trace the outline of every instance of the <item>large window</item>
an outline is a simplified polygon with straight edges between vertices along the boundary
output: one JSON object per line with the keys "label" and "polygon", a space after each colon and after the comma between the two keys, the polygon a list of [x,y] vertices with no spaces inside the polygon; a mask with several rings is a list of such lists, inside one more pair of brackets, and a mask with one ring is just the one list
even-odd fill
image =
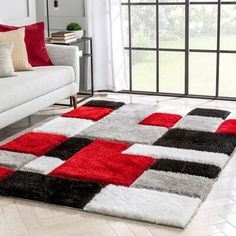
{"label": "large window", "polygon": [[163,94],[175,94],[217,97],[224,97],[236,99],[236,1],[227,0],[122,0],[122,11],[124,31],[125,53],[126,57],[127,73],[130,80],[130,91],[141,92],[147,92]]}

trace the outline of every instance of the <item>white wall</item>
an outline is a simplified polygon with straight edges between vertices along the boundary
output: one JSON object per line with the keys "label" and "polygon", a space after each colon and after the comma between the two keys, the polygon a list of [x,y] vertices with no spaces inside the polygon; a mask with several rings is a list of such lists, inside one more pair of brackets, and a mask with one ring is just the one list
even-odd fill
{"label": "white wall", "polygon": [[[87,29],[86,25],[84,5],[84,0],[58,0],[59,5],[59,9],[55,10],[53,4],[54,6],[54,0],[48,0],[49,2],[49,16],[50,28],[51,32],[61,30],[65,30],[66,27],[69,23],[74,22],[79,22],[85,30]],[[47,24],[46,15],[46,0],[36,0],[36,9],[37,21],[43,21]]]}
{"label": "white wall", "polygon": [[7,24],[14,25],[22,25],[34,23],[36,20],[36,13],[35,0],[0,0],[0,20]]}

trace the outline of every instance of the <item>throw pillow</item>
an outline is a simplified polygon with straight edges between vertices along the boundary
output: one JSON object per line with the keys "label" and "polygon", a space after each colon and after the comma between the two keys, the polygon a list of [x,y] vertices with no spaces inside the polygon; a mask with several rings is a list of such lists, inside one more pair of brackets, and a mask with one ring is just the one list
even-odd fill
{"label": "throw pillow", "polygon": [[[29,62],[33,67],[36,66],[48,66],[53,65],[48,55],[45,45],[44,25],[43,21],[35,24],[24,26],[25,30],[25,40],[28,56]],[[19,27],[13,26],[3,25],[0,24],[0,32],[5,32],[21,28]]]}
{"label": "throw pillow", "polygon": [[1,33],[0,34],[0,42],[10,42],[14,45],[13,46],[12,58],[15,71],[23,71],[32,70],[32,68],[28,61],[28,58],[25,44],[24,40],[25,34],[25,30],[24,28],[20,28],[20,29],[12,31]]}
{"label": "throw pillow", "polygon": [[14,72],[14,68],[12,60],[12,56],[13,44],[8,42],[4,42],[6,43],[0,43],[0,78],[7,77],[15,76],[16,74]]}

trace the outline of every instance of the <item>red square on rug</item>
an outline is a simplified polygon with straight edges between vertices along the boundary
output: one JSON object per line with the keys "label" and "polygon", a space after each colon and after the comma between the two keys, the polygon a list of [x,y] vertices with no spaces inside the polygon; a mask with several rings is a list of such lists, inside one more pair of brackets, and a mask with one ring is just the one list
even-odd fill
{"label": "red square on rug", "polygon": [[23,135],[1,146],[0,145],[0,149],[5,150],[16,152],[27,153],[32,154],[37,156],[41,156],[43,155],[67,139],[67,137],[62,135],[49,134],[43,133],[39,133],[31,132]]}
{"label": "red square on rug", "polygon": [[225,121],[220,125],[220,126],[216,132],[219,133],[223,133],[236,135],[236,120],[234,119],[230,119]]}
{"label": "red square on rug", "polygon": [[95,107],[86,106],[82,106],[80,107],[62,115],[64,117],[76,118],[85,119],[91,119],[89,120],[97,121],[101,119],[109,114],[114,110],[109,108]]}
{"label": "red square on rug", "polygon": [[113,184],[120,185],[129,186],[147,169],[156,161],[153,158],[144,156],[123,154],[121,152],[125,150],[130,146],[128,143],[120,142],[115,142],[103,140],[96,140],[87,146],[77,153],[66,162],[50,173],[50,176],[54,176],[69,179],[77,179],[95,182],[98,182],[104,184]]}
{"label": "red square on rug", "polygon": [[146,125],[156,126],[160,126],[164,127],[169,128],[173,127],[182,117],[182,116],[176,114],[162,113],[154,113],[152,114],[140,122],[139,124]]}
{"label": "red square on rug", "polygon": [[4,167],[1,167],[0,165],[0,180],[4,179],[6,177],[11,174],[15,172],[14,170]]}

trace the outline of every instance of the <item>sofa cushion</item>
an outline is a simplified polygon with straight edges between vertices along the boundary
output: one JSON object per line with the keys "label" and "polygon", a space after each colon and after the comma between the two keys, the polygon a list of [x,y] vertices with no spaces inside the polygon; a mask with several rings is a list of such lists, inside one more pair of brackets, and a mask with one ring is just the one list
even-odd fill
{"label": "sofa cushion", "polygon": [[[31,25],[22,26],[25,28],[25,39],[26,47],[28,55],[29,62],[33,67],[40,66],[48,66],[52,65],[52,63],[49,57],[45,47],[44,25],[44,23],[43,22],[39,22]],[[0,32],[5,32],[18,29],[22,27],[11,26],[7,25],[4,25],[0,23]]]}
{"label": "sofa cushion", "polygon": [[8,42],[4,42],[6,43],[0,43],[0,78],[13,76],[15,75],[14,68],[13,64],[12,57],[13,44]]}
{"label": "sofa cushion", "polygon": [[0,34],[0,42],[9,42],[13,44],[12,58],[15,72],[16,71],[28,71],[32,70],[32,68],[28,61],[28,57],[25,42],[24,40],[25,36],[25,30],[24,28],[20,28],[20,29],[2,33],[1,31]]}
{"label": "sofa cushion", "polygon": [[49,66],[47,67],[35,67],[34,71],[30,71],[18,72],[16,77],[11,77],[1,78],[0,83],[0,113],[31,100],[44,95],[58,89],[75,82],[75,78],[73,68],[68,66]]}

